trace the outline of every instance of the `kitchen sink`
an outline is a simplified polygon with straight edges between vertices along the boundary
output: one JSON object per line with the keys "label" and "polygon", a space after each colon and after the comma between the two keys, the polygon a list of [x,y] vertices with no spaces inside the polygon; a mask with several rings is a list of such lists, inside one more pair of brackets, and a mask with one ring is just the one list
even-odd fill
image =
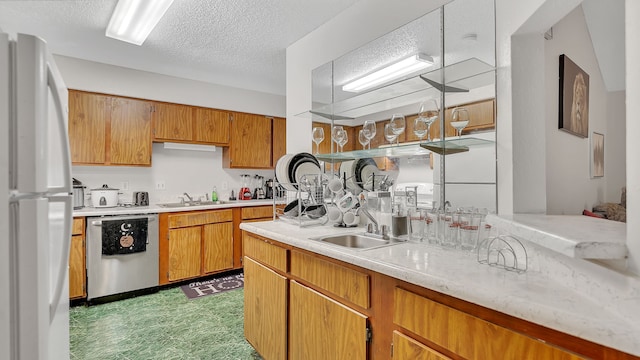
{"label": "kitchen sink", "polygon": [[231,202],[227,201],[188,201],[188,202],[166,203],[157,204],[158,206],[168,208],[177,208],[194,206],[217,205],[227,204]]}
{"label": "kitchen sink", "polygon": [[379,238],[362,234],[343,234],[341,235],[334,235],[311,238],[310,239],[344,247],[356,249],[368,249],[391,245],[405,242],[402,240],[392,238],[388,239]]}

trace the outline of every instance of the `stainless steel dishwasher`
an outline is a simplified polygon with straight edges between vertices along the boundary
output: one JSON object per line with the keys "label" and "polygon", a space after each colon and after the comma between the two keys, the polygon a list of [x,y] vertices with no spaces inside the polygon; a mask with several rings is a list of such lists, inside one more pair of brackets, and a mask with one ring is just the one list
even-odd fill
{"label": "stainless steel dishwasher", "polygon": [[88,217],[86,254],[87,268],[87,300],[139,290],[157,288],[158,284],[159,259],[158,218],[157,214]]}

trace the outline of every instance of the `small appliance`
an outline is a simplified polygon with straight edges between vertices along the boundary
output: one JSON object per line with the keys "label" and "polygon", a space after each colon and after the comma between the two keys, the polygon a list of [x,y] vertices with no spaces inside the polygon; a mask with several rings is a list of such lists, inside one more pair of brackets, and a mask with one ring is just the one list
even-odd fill
{"label": "small appliance", "polygon": [[238,194],[238,200],[251,200],[252,198],[252,194],[250,186],[251,178],[251,176],[247,174],[242,174],[241,177],[242,184],[240,190]]}
{"label": "small appliance", "polygon": [[96,208],[114,207],[118,206],[118,193],[119,189],[111,188],[106,184],[103,184],[101,188],[91,189],[91,198],[93,207]]}
{"label": "small appliance", "polygon": [[255,189],[253,195],[253,199],[265,199],[264,178],[263,176],[255,175],[254,179],[255,183]]}
{"label": "small appliance", "polygon": [[265,184],[266,189],[265,196],[266,199],[272,199],[273,197],[274,183],[273,179],[268,179]]}
{"label": "small appliance", "polygon": [[135,206],[148,206],[149,204],[149,196],[148,192],[142,191],[137,191],[133,193],[133,202]]}
{"label": "small appliance", "polygon": [[84,208],[84,188],[87,188],[80,181],[74,178],[73,179],[73,190],[72,194],[73,198],[73,208],[77,210],[77,209],[81,209]]}

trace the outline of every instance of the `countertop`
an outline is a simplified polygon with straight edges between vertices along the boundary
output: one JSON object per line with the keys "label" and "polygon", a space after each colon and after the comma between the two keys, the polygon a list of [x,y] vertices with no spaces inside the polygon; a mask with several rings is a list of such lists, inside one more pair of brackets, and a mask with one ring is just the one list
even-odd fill
{"label": "countertop", "polygon": [[512,272],[478,263],[476,254],[458,250],[446,249],[424,243],[408,242],[372,249],[359,250],[346,248],[309,239],[311,237],[350,232],[364,232],[363,228],[345,230],[327,226],[319,226],[303,228],[280,221],[241,223],[241,229],[293,246],[346,262],[526,320],[609,347],[640,356],[640,313],[637,309],[640,302],[640,281],[638,277],[612,273],[584,260],[568,258],[523,240],[529,256],[529,270],[524,273]]}
{"label": "countertop", "polygon": [[150,214],[154,214],[172,212],[176,212],[200,210],[205,210],[220,209],[238,207],[248,207],[266,205],[273,205],[273,199],[267,199],[265,200],[239,200],[226,202],[222,204],[212,205],[207,205],[189,206],[169,208],[159,206],[155,204],[148,206],[122,207],[122,206],[107,208],[99,208],[87,207],[73,211],[73,217],[90,216],[121,215]]}
{"label": "countertop", "polygon": [[489,215],[486,222],[498,227],[505,232],[525,239],[570,257],[586,259],[625,259],[628,254],[628,250],[626,246],[626,223],[579,215],[553,215],[531,214],[516,214],[507,216]]}

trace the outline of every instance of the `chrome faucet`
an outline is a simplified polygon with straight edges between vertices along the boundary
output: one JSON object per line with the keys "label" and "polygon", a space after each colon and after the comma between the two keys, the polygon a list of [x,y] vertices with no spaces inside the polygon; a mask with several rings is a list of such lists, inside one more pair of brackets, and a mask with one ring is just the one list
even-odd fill
{"label": "chrome faucet", "polygon": [[182,195],[186,196],[189,200],[189,202],[193,202],[193,198],[187,193],[186,192]]}
{"label": "chrome faucet", "polygon": [[364,214],[373,224],[373,231],[369,231],[369,229],[368,228],[367,232],[372,232],[376,234],[379,234],[379,225],[376,219],[366,210],[364,206],[361,205],[357,210],[357,213],[364,213]]}

